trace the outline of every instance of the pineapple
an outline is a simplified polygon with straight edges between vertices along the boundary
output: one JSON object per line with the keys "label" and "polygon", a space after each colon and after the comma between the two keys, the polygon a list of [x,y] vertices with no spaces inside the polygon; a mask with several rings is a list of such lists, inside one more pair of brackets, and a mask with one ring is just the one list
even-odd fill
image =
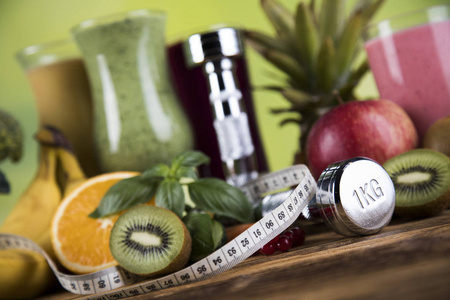
{"label": "pineapple", "polygon": [[295,163],[305,163],[305,152],[307,136],[314,122],[329,110],[340,103],[355,100],[354,89],[360,80],[370,69],[366,58],[360,59],[363,47],[362,38],[366,33],[366,26],[385,0],[358,0],[347,18],[345,12],[346,0],[322,0],[320,9],[316,9],[314,0],[307,4],[299,1],[295,15],[288,10],[280,3],[275,0],[261,0],[261,6],[275,29],[276,36],[272,37],[262,33],[249,30],[245,31],[245,39],[247,43],[267,60],[287,75],[286,82],[279,86],[265,86],[266,89],[278,91],[290,104],[289,108],[271,109],[273,114],[298,113],[297,117],[287,117],[281,121],[280,125],[293,122],[300,126],[300,150],[296,156]]}

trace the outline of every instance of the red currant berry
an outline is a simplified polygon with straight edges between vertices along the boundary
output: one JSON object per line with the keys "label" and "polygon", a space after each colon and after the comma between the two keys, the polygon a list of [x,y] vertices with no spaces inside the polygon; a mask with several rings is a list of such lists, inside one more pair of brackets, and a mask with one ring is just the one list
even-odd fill
{"label": "red currant berry", "polygon": [[274,237],[269,243],[270,244],[276,245],[278,241],[280,236],[278,235]]}
{"label": "red currant berry", "polygon": [[292,232],[293,236],[292,241],[293,239],[293,245],[296,246],[301,246],[304,242],[305,238],[305,234],[303,230],[301,228],[297,227],[294,227],[289,230]]}
{"label": "red currant berry", "polygon": [[277,250],[282,251],[280,252],[285,252],[289,250],[292,246],[292,240],[289,238],[285,236],[280,236],[279,241],[278,240],[276,247],[277,245]]}
{"label": "red currant berry", "polygon": [[289,230],[284,232],[280,235],[283,236],[287,237],[291,239],[294,237],[293,231],[292,233],[290,230]]}
{"label": "red currant berry", "polygon": [[259,251],[261,254],[266,255],[271,255],[276,252],[276,248],[275,244],[267,243],[269,244],[264,245]]}

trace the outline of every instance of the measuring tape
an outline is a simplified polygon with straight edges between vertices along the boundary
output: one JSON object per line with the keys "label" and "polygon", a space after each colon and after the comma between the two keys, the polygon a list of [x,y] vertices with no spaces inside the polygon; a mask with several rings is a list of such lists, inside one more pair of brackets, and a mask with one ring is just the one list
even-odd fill
{"label": "measuring tape", "polygon": [[315,195],[316,189],[316,182],[305,165],[297,165],[266,175],[247,183],[240,188],[252,202],[265,194],[298,185],[283,203],[276,208],[234,239],[205,258],[181,270],[157,279],[148,279],[128,272],[119,266],[112,267],[94,273],[82,275],[71,275],[60,272],[57,266],[52,260],[37,244],[30,240],[16,235],[0,234],[0,249],[18,248],[35,251],[43,255],[59,281],[64,288],[73,294],[92,295],[82,299],[98,300],[119,299],[149,293],[154,291],[207,279],[230,269],[253,254],[275,237],[288,228],[299,216],[301,212]]}

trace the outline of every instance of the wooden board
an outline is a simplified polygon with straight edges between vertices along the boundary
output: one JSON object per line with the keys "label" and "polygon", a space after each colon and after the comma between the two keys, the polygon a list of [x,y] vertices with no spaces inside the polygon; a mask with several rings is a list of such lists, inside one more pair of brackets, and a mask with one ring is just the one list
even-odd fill
{"label": "wooden board", "polygon": [[[307,236],[305,244],[288,252],[267,256],[252,256],[232,269],[207,280],[183,286],[171,288],[133,297],[132,299],[212,299],[216,300],[245,299],[373,299],[450,299],[450,209],[439,216],[420,220],[394,219],[388,227],[378,234],[372,236],[347,238],[330,231],[324,224],[319,224],[304,226]],[[63,291],[59,291],[46,295],[40,299],[76,299],[80,297]]]}

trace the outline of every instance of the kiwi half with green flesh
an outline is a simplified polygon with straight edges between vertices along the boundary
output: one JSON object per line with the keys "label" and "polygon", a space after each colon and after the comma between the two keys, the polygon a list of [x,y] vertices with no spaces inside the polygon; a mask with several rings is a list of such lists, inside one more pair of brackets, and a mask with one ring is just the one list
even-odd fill
{"label": "kiwi half with green flesh", "polygon": [[383,166],[389,174],[394,184],[396,195],[395,214],[407,217],[426,217],[435,215],[439,213],[450,205],[450,159],[445,155],[439,152],[428,149],[415,149],[396,156],[385,162]]}
{"label": "kiwi half with green flesh", "polygon": [[186,227],[179,217],[171,211],[164,208],[147,205],[142,205],[133,208],[127,211],[120,216],[112,228],[110,239],[110,249],[113,256],[122,267],[130,272],[145,276],[154,276],[168,274],[179,270],[187,264],[191,251],[191,247],[192,243],[190,234]]}

